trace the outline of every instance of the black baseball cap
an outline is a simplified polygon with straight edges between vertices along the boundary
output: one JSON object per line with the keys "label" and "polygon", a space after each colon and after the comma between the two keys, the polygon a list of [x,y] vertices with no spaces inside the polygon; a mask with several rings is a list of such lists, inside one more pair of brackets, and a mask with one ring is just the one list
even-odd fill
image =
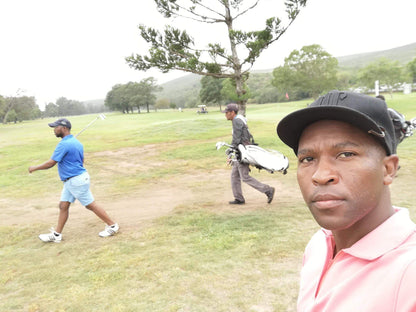
{"label": "black baseball cap", "polygon": [[394,130],[393,123],[390,117],[385,101],[371,96],[351,92],[334,90],[319,98],[306,108],[293,112],[282,119],[277,126],[277,134],[283,142],[293,149],[296,155],[298,150],[298,142],[303,131],[308,125],[321,120],[336,120],[348,123],[358,128],[371,135],[383,146],[386,151],[387,155],[395,154],[397,145]]}
{"label": "black baseball cap", "polygon": [[71,129],[71,125],[70,121],[65,118],[60,118],[62,119],[59,119],[52,123],[48,123],[49,126],[55,128],[53,127],[61,126],[68,127],[66,128]]}

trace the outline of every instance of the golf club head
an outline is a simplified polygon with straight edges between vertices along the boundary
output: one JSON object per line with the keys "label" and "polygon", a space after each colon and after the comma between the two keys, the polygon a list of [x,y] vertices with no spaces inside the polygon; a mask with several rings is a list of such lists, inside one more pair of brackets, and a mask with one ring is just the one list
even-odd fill
{"label": "golf club head", "polygon": [[102,120],[105,120],[106,118],[107,117],[103,114],[99,114],[99,118]]}
{"label": "golf club head", "polygon": [[216,145],[216,149],[218,150],[226,144],[225,142],[217,142]]}

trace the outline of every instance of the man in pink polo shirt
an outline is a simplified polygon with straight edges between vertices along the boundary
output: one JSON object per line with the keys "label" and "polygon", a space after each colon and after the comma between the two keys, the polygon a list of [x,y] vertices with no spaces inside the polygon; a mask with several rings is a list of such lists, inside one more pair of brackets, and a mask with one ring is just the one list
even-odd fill
{"label": "man in pink polo shirt", "polygon": [[407,209],[392,206],[389,186],[395,177],[399,162],[396,152],[397,142],[385,101],[368,96],[349,92],[331,91],[305,108],[289,114],[278,124],[277,132],[282,141],[293,149],[298,159],[297,179],[304,199],[317,223],[322,227],[311,239],[305,250],[298,301],[298,311],[349,311],[369,311],[373,312],[394,311],[401,312],[416,311],[416,225],[410,220]]}

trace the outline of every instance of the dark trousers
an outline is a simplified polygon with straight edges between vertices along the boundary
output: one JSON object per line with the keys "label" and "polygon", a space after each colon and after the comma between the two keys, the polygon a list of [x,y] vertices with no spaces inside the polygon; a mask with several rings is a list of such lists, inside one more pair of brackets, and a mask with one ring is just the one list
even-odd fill
{"label": "dark trousers", "polygon": [[257,180],[249,175],[250,170],[248,164],[238,162],[234,162],[231,173],[231,183],[233,194],[235,199],[241,201],[245,201],[242,191],[241,182],[242,181],[246,183],[260,192],[265,193],[272,190],[270,186],[262,183]]}

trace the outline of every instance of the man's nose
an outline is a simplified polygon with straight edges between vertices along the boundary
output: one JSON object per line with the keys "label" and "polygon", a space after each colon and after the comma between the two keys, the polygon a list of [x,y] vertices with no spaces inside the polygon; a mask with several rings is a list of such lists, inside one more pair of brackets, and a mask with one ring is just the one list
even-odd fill
{"label": "man's nose", "polygon": [[318,161],[316,169],[312,177],[313,183],[318,185],[322,185],[333,184],[338,183],[338,175],[336,170],[334,166],[329,160],[322,159]]}

